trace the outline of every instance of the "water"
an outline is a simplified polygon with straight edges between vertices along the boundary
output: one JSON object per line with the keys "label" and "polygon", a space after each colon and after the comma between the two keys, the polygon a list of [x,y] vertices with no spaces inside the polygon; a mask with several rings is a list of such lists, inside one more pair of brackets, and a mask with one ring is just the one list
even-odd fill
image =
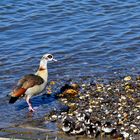
{"label": "water", "polygon": [[[0,125],[13,123],[26,119],[28,120],[27,109],[16,110],[22,103],[26,106],[24,101],[19,102],[15,105],[6,104],[3,99],[11,90],[19,78],[25,74],[32,73],[37,70],[39,61],[42,55],[46,53],[52,53],[59,62],[57,63],[51,63],[48,65],[49,71],[49,81],[58,79],[62,80],[65,79],[75,79],[81,77],[92,76],[91,78],[95,77],[112,78],[130,74],[135,75],[139,74],[140,62],[140,24],[140,0],[129,0],[125,1],[119,0],[94,0],[82,0],[78,1],[70,0],[46,0],[48,1],[40,0],[26,0],[22,1],[6,0],[2,0],[0,3],[0,78],[0,96],[1,100],[0,113]],[[38,111],[37,117],[44,113]],[[43,110],[44,110],[44,107],[39,107]],[[57,104],[57,100],[53,105]]]}

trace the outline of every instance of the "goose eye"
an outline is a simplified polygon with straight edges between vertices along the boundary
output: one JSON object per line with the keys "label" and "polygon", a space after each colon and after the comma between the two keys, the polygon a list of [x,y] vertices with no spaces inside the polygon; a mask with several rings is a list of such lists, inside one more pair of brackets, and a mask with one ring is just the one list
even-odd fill
{"label": "goose eye", "polygon": [[48,57],[50,60],[53,56],[52,55],[48,55]]}

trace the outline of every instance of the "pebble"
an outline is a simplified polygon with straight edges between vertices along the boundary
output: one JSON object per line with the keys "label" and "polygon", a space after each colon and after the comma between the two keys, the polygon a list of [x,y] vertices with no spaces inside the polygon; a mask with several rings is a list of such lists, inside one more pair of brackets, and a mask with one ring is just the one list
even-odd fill
{"label": "pebble", "polygon": [[139,130],[140,129],[137,128],[133,129],[133,132],[136,134],[140,133],[139,132]]}
{"label": "pebble", "polygon": [[64,104],[68,103],[68,101],[66,100],[62,102],[64,102]]}
{"label": "pebble", "polygon": [[52,115],[51,117],[53,121],[56,121],[57,119],[57,115]]}
{"label": "pebble", "polygon": [[78,93],[79,92],[74,89],[68,89],[63,93],[66,97],[67,95],[72,96],[76,96]]}
{"label": "pebble", "polygon": [[130,126],[132,129],[137,127],[135,126],[137,125],[132,124]]}
{"label": "pebble", "polygon": [[124,138],[129,138],[129,133],[128,133],[124,131],[120,133],[122,134]]}
{"label": "pebble", "polygon": [[126,97],[122,95],[121,96],[121,100],[126,100]]}
{"label": "pebble", "polygon": [[130,81],[132,79],[131,76],[128,76],[124,78],[124,81]]}
{"label": "pebble", "polygon": [[89,108],[88,112],[90,112],[90,113],[94,111],[90,108]]}
{"label": "pebble", "polygon": [[140,104],[137,104],[136,107],[139,108],[140,108]]}
{"label": "pebble", "polygon": [[[88,137],[95,138],[95,134],[91,134],[89,130],[92,125],[94,131],[98,129],[101,135],[101,130],[104,124],[104,122],[109,121],[113,124],[113,126],[106,128],[102,129],[111,135],[110,132],[115,129],[115,130],[123,135],[124,139],[129,139],[131,136],[131,134],[138,134],[140,131],[138,128],[140,118],[139,114],[140,112],[139,107],[140,109],[140,104],[139,100],[140,94],[140,80],[136,81],[135,79],[130,76],[125,76],[124,79],[116,81],[106,85],[101,83],[90,85],[86,84],[83,84],[79,87],[83,87],[78,95],[79,96],[74,98],[74,100],[63,99],[62,97],[61,101],[64,103],[69,106],[71,106],[69,111],[57,117],[58,118],[62,119],[65,116],[69,115],[76,124],[82,123],[81,125],[81,129],[77,128],[77,126],[73,126],[73,131],[68,134],[74,133],[71,135],[78,135],[79,133],[84,136],[86,135]],[[100,130],[95,124],[94,124],[97,120],[101,122]],[[80,112],[84,114],[88,113],[89,115],[88,117],[83,115],[83,117],[77,116],[78,113],[80,116]],[[76,105],[75,109],[71,108],[71,107]],[[86,132],[86,129],[88,129],[88,132]],[[84,130],[84,135],[83,133]]]}
{"label": "pebble", "polygon": [[86,98],[84,97],[86,96],[80,96],[79,99],[81,99],[81,100]]}
{"label": "pebble", "polygon": [[86,87],[86,84],[82,84],[82,87]]}
{"label": "pebble", "polygon": [[62,98],[61,101],[63,102],[67,102],[67,99],[66,98]]}
{"label": "pebble", "polygon": [[121,118],[122,115],[120,114],[118,114],[118,118]]}

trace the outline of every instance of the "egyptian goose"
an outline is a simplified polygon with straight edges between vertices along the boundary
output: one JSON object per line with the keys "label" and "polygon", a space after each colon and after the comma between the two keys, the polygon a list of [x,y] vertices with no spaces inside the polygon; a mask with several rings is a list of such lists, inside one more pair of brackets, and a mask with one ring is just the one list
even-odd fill
{"label": "egyptian goose", "polygon": [[32,107],[30,100],[30,99],[33,95],[37,95],[38,94],[44,90],[46,86],[48,77],[47,62],[50,61],[57,61],[56,58],[55,60],[51,54],[46,54],[41,58],[39,68],[35,74],[30,74],[26,75],[19,80],[16,87],[14,89],[10,94],[11,98],[10,97],[9,103],[12,103],[17,102],[15,101],[21,97],[25,96],[26,101],[29,107],[29,111],[35,111]]}

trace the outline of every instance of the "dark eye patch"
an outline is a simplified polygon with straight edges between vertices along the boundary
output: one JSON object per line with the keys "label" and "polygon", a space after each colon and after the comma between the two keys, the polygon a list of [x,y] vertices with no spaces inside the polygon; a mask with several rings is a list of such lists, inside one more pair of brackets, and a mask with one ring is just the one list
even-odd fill
{"label": "dark eye patch", "polygon": [[53,56],[52,55],[48,55],[48,57],[50,60]]}

